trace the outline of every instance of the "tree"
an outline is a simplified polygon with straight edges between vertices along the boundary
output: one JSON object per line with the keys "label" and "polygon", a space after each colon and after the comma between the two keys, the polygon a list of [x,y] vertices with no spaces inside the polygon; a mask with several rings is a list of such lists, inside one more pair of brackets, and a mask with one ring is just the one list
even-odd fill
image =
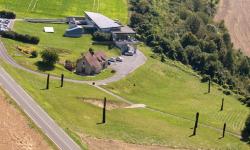
{"label": "tree", "polygon": [[249,62],[245,57],[241,62],[239,68],[239,73],[242,75],[249,75],[250,73],[250,66]]}
{"label": "tree", "polygon": [[184,34],[181,39],[181,43],[184,48],[188,46],[189,45],[194,46],[198,45],[199,42],[196,36],[190,32],[189,32],[185,34]]}
{"label": "tree", "polygon": [[187,29],[193,33],[194,34],[196,34],[199,30],[201,26],[202,21],[201,20],[199,17],[200,16],[194,15],[190,16],[189,16],[186,21],[186,25]]}
{"label": "tree", "polygon": [[225,67],[232,72],[234,72],[234,68],[235,62],[234,57],[233,50],[228,50],[228,53],[227,51],[226,56],[223,64],[224,64]]}
{"label": "tree", "polygon": [[44,50],[41,54],[42,59],[45,64],[52,66],[58,61],[59,61],[59,57],[56,51],[52,50]]}

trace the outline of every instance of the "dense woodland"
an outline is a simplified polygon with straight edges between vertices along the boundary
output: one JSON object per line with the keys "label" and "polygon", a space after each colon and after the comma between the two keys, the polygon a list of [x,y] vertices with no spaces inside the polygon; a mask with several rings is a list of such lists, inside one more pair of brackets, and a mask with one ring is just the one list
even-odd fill
{"label": "dense woodland", "polygon": [[[250,58],[246,56],[239,50],[234,49],[230,36],[223,22],[216,23],[213,21],[213,17],[216,11],[216,7],[219,0],[140,0],[130,0],[132,13],[130,25],[138,31],[138,38],[144,41],[148,45],[152,47],[155,53],[160,53],[163,62],[166,56],[171,59],[180,61],[184,64],[191,65],[193,69],[205,76],[206,75],[211,78],[214,82],[223,86],[223,88],[227,89],[226,94],[229,94],[233,92],[247,97],[250,92]],[[245,100],[246,103],[247,98]]]}
{"label": "dense woodland", "polygon": [[[161,56],[161,61],[165,61],[166,57],[171,59],[180,61],[184,64],[192,66],[192,68],[204,76],[203,81],[210,78],[216,83],[222,86],[225,94],[230,94],[234,93],[246,97],[241,100],[249,106],[250,106],[250,58],[244,55],[240,50],[234,49],[229,33],[223,22],[224,21],[217,23],[213,21],[213,17],[216,12],[216,7],[219,0],[140,0],[130,0],[132,14],[130,24],[138,32],[138,38],[143,41],[149,46],[153,48],[154,52]],[[243,137],[248,141],[250,137],[250,117],[246,124],[246,128],[243,132]]]}

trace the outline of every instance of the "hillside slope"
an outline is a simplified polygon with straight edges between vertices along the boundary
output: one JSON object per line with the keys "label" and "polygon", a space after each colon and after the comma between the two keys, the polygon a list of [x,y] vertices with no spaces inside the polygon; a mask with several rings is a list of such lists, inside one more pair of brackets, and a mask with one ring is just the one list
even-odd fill
{"label": "hillside slope", "polygon": [[215,19],[216,21],[223,20],[224,20],[226,25],[229,30],[232,40],[236,48],[241,48],[246,54],[250,56],[250,15],[249,17],[250,9],[250,1],[246,0],[220,0],[220,2],[217,14],[216,13]]}

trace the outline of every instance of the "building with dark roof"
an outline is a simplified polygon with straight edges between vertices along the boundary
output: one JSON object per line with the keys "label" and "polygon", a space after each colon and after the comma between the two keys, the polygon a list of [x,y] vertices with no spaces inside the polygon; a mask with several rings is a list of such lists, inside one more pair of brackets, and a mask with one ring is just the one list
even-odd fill
{"label": "building with dark roof", "polygon": [[92,75],[100,73],[103,69],[107,68],[108,64],[108,62],[105,53],[101,51],[96,52],[90,51],[85,54],[79,59],[77,60],[76,67],[76,71],[78,74],[87,75]]}

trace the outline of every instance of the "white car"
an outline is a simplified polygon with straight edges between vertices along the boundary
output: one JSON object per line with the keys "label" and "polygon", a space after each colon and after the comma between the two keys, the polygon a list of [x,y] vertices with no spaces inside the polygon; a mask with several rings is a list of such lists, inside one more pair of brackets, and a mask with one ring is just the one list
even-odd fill
{"label": "white car", "polygon": [[122,57],[118,57],[117,56],[116,61],[121,62],[123,62],[123,58]]}

